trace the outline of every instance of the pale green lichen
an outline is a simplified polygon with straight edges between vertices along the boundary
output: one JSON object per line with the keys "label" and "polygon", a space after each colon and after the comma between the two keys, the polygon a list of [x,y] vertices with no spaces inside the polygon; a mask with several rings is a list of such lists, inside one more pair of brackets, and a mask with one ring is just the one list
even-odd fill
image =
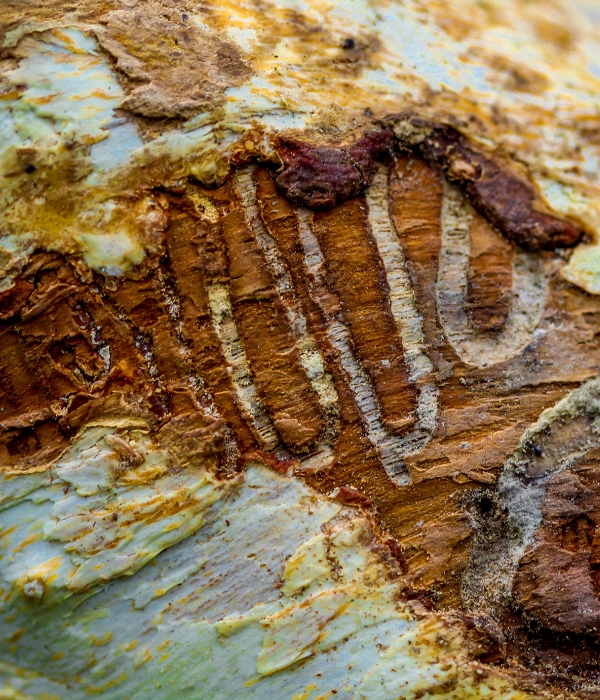
{"label": "pale green lichen", "polygon": [[[5,693],[14,692],[35,700],[80,700],[93,694],[104,700],[210,700],[279,698],[315,700],[335,690],[342,699],[411,697],[460,698],[533,698],[516,692],[510,682],[494,671],[479,677],[480,665],[467,661],[460,629],[400,600],[401,580],[391,579],[365,519],[356,512],[315,493],[292,477],[283,477],[262,466],[250,465],[240,482],[205,509],[203,524],[185,539],[157,554],[132,576],[114,578],[102,585],[49,606],[21,595],[0,613],[1,656],[0,677]],[[70,484],[71,498],[92,500],[114,488],[114,466],[106,446],[106,434],[99,428],[83,434],[73,445],[80,450],[91,450],[88,463],[95,466],[90,474],[72,459],[63,461],[61,487]],[[35,490],[0,515],[0,522],[17,526],[5,543],[4,564],[31,533],[42,529],[54,504],[66,496],[60,487],[53,501],[34,502]],[[128,438],[138,453],[144,453],[137,432]],[[6,587],[8,567],[1,567],[1,586]],[[371,695],[373,687],[389,689],[387,695]],[[452,692],[439,694],[441,680]],[[145,477],[156,485],[164,477]],[[415,653],[412,641],[417,640],[421,652]],[[51,488],[47,482],[38,488],[44,492]]]}
{"label": "pale green lichen", "polygon": [[[235,480],[220,482],[200,465],[184,470],[177,466],[168,449],[142,431],[130,430],[117,436],[107,427],[90,427],[46,472],[22,476],[7,474],[0,484],[0,489],[9,519],[26,499],[30,505],[42,503],[46,521],[26,517],[24,526],[7,534],[5,538],[9,553],[4,562],[2,579],[9,587],[4,596],[4,607],[15,601],[13,597],[22,595],[40,600],[42,604],[53,605],[72,595],[105,583],[118,575],[131,575],[164,550],[187,537],[202,526],[207,509],[236,486]],[[124,448],[119,441],[137,458],[134,465],[124,458]],[[140,593],[142,601],[149,594]]]}

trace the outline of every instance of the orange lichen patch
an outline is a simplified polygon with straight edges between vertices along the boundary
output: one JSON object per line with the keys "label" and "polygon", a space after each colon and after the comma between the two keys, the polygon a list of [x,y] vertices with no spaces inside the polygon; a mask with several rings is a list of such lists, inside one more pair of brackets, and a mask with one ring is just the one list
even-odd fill
{"label": "orange lichen patch", "polygon": [[95,90],[90,91],[89,96],[97,97],[101,99],[113,100],[114,96],[107,93],[103,90],[99,89],[95,89]]}
{"label": "orange lichen patch", "polygon": [[23,628],[21,628],[13,633],[5,639],[6,642],[11,643],[15,643],[19,641],[25,633],[27,631]]}
{"label": "orange lichen patch", "polygon": [[507,321],[511,300],[514,248],[501,236],[476,212],[471,225],[471,241],[469,259],[467,295],[466,301],[468,313],[472,323],[479,331],[499,331]]}
{"label": "orange lichen patch", "polygon": [[18,90],[10,90],[0,94],[0,102],[3,101],[8,101],[13,100],[19,97],[22,91]]}
{"label": "orange lichen patch", "polygon": [[90,641],[93,646],[103,646],[107,644],[112,640],[113,636],[111,632],[106,632],[102,637],[98,637],[92,633],[90,636]]}
{"label": "orange lichen patch", "polygon": [[156,646],[157,651],[161,651],[165,649],[171,642],[173,640],[169,639],[165,639],[167,640],[164,640],[159,644]]}
{"label": "orange lichen patch", "polygon": [[54,94],[50,94],[46,96],[37,98],[30,97],[27,101],[35,105],[44,105],[49,103],[57,97],[58,93]]}
{"label": "orange lichen patch", "polygon": [[43,536],[40,532],[34,533],[25,538],[17,545],[11,551],[15,553],[22,550],[39,539]]}
{"label": "orange lichen patch", "polygon": [[125,651],[131,651],[136,648],[138,644],[138,640],[134,640],[122,645],[122,647]]}
{"label": "orange lichen patch", "polygon": [[5,530],[0,531],[0,540],[3,539],[11,534],[17,529],[17,525],[7,528],[3,529]]}
{"label": "orange lichen patch", "polygon": [[55,28],[50,30],[52,34],[53,34],[69,47],[70,50],[74,53],[85,53],[85,51],[82,51],[77,45],[76,41],[73,40],[71,36],[70,36],[59,28]]}
{"label": "orange lichen patch", "polygon": [[114,687],[119,685],[129,678],[129,673],[122,673],[117,677],[112,679],[101,685],[87,685],[85,688],[85,692],[90,695],[98,695],[103,693],[107,690]]}

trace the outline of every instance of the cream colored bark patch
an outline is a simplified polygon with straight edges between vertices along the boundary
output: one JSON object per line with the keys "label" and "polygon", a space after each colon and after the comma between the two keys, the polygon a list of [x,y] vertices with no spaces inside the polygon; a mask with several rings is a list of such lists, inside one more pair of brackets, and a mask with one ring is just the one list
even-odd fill
{"label": "cream colored bark patch", "polygon": [[413,630],[403,635],[381,654],[382,659],[363,680],[353,700],[399,700],[423,698],[433,698],[441,700],[474,700],[498,698],[513,700],[536,697],[512,689],[510,682],[499,674],[491,672],[485,665],[465,665],[465,654],[461,653],[460,642],[450,627],[441,620],[428,620],[421,623]]}
{"label": "cream colored bark patch", "polygon": [[580,287],[591,294],[600,294],[600,245],[581,245],[574,251],[568,263],[561,271],[562,276],[571,283]]}
{"label": "cream colored bark patch", "polygon": [[[185,539],[163,551],[133,575],[114,578],[99,587],[48,606],[30,597],[24,605],[0,611],[0,635],[10,640],[4,652],[8,663],[0,663],[0,687],[7,697],[73,700],[92,694],[104,700],[148,700],[186,700],[192,696],[208,700],[263,700],[266,696],[288,700],[339,696],[347,700],[371,698],[436,698],[452,690],[445,698],[534,698],[534,694],[518,694],[499,672],[468,660],[461,625],[400,600],[403,581],[393,576],[367,520],[358,513],[315,493],[296,480],[257,465],[249,467],[236,486],[206,510],[203,524]],[[65,480],[54,493],[31,482],[30,475],[22,475],[22,488],[11,485],[16,505],[0,513],[0,522],[10,558],[31,547],[25,543],[31,524],[40,531],[55,503],[62,501]],[[103,457],[98,455],[92,472],[105,475],[100,481],[70,467],[71,488],[99,495],[114,481],[98,465]],[[142,456],[142,446],[129,436],[129,446]],[[0,569],[6,587],[7,565]],[[27,670],[33,659],[37,672]],[[63,545],[45,542],[60,551]]]}

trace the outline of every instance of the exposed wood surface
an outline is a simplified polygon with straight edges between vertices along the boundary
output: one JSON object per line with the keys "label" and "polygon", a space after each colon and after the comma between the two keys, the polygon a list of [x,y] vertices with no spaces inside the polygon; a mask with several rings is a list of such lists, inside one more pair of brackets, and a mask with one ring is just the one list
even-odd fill
{"label": "exposed wood surface", "polygon": [[[372,190],[324,213],[296,207],[280,194],[268,169],[247,166],[216,190],[194,184],[159,195],[169,221],[163,254],[128,280],[110,285],[100,276],[82,273],[61,255],[37,252],[13,288],[2,297],[2,465],[18,470],[38,469],[62,452],[78,429],[96,418],[135,410],[148,417],[156,431],[187,425],[178,439],[191,445],[196,431],[212,435],[209,448],[217,473],[234,475],[257,449],[325,494],[356,495],[391,539],[412,590],[440,608],[469,611],[460,593],[480,520],[507,457],[516,449],[526,427],[600,367],[600,341],[596,329],[600,301],[555,278],[551,254],[531,254],[547,273],[544,309],[534,326],[514,322],[516,250],[448,187],[441,170],[412,155],[399,154],[375,180]],[[519,662],[527,661],[526,643],[539,644],[555,668],[574,663],[582,675],[590,670],[589,658],[556,641],[562,657],[547,651],[548,641],[526,642],[530,621],[551,633],[590,634],[600,615],[596,587],[594,452],[550,480],[540,527],[518,566],[514,590],[515,610],[503,622],[517,640],[506,652]],[[444,247],[462,244],[463,287],[447,298],[441,281],[452,263]],[[452,329],[456,315],[444,316],[444,304],[462,304],[467,331]],[[467,343],[485,342],[490,362],[463,357]]]}

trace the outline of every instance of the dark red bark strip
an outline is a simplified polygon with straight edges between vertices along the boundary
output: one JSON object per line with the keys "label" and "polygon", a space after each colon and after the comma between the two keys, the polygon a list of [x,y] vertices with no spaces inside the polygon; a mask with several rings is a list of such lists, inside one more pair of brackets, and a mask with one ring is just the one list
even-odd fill
{"label": "dark red bark strip", "polygon": [[441,166],[447,178],[461,186],[477,211],[510,240],[527,250],[552,249],[576,245],[584,235],[582,229],[548,211],[532,186],[519,178],[479,151],[455,128],[413,116],[393,115],[382,120],[385,126],[375,128],[346,145],[308,143],[293,137],[278,136],[273,146],[284,167],[276,181],[279,188],[292,202],[315,209],[330,209],[368,188],[377,169],[376,159],[390,156],[394,138],[392,130],[386,127],[404,123],[408,128],[398,136],[399,146],[410,149],[424,160]]}
{"label": "dark red bark strip", "polygon": [[391,130],[378,127],[346,146],[324,145],[315,145],[285,136],[279,137],[275,145],[275,149],[283,164],[283,170],[276,179],[278,186],[291,201],[315,209],[330,209],[349,198],[358,194],[369,186],[377,170],[376,158],[390,152],[393,135]]}
{"label": "dark red bark strip", "polygon": [[569,222],[542,210],[543,205],[536,196],[534,189],[511,173],[504,170],[495,162],[475,149],[464,135],[450,126],[436,124],[414,117],[409,120],[411,125],[421,131],[420,141],[412,144],[416,153],[429,162],[440,165],[449,179],[462,187],[476,210],[509,239],[527,250],[552,249],[576,245],[582,237],[583,231]]}

